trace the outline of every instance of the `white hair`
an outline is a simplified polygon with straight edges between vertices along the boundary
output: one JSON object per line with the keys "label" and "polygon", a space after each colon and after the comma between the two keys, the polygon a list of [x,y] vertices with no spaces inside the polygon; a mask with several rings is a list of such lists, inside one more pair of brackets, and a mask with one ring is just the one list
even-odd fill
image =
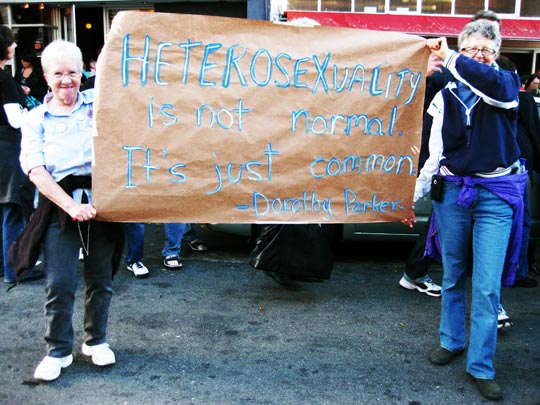
{"label": "white hair", "polygon": [[75,62],[79,71],[82,72],[83,66],[82,52],[74,43],[63,40],[55,40],[46,46],[41,56],[41,62],[44,73],[49,72],[55,62],[68,59]]}

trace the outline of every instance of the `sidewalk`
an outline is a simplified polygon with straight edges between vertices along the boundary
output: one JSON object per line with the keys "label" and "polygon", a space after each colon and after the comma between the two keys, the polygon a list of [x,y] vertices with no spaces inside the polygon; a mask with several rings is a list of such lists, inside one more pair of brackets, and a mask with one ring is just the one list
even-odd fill
{"label": "sidewalk", "polygon": [[[247,264],[248,249],[243,240],[217,235],[209,243],[211,250],[204,253],[185,251],[183,272],[162,271],[160,253],[162,241],[161,227],[152,225],[147,230],[145,263],[151,270],[149,279],[136,279],[122,267],[115,279],[115,291],[110,316],[108,341],[118,357],[116,365],[102,370],[88,363],[80,353],[82,334],[81,285],[75,309],[75,362],[50,384],[30,385],[25,383],[44,354],[43,328],[44,280],[18,286],[9,292],[0,291],[0,404],[424,404],[477,404],[490,403],[479,395],[474,384],[465,374],[465,356],[444,367],[432,366],[426,358],[438,342],[440,300],[400,288],[398,284],[406,258],[386,253],[373,254],[373,245],[356,244],[343,249],[337,259],[331,280],[324,283],[309,283],[299,292],[285,291]],[[504,391],[503,404],[540,404],[540,288],[524,289],[504,288],[502,302],[514,321],[514,327],[500,333],[496,363],[497,379]],[[434,279],[440,282],[441,270],[439,266],[431,272]]]}

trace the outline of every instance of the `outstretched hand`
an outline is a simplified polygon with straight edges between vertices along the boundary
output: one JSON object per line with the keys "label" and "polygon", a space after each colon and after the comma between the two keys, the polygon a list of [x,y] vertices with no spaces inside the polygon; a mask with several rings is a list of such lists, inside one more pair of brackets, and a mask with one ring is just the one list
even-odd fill
{"label": "outstretched hand", "polygon": [[430,49],[432,53],[439,58],[444,61],[446,57],[450,50],[448,46],[447,41],[445,37],[440,37],[438,38],[428,39],[426,42],[426,46]]}
{"label": "outstretched hand", "polygon": [[416,223],[416,218],[414,210],[414,208],[413,208],[409,217],[406,218],[401,220],[402,223],[406,225],[410,228],[413,228],[415,223]]}

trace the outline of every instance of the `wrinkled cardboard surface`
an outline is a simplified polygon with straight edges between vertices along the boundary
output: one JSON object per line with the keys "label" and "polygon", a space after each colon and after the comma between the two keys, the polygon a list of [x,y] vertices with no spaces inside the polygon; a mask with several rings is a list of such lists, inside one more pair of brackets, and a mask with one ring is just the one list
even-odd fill
{"label": "wrinkled cardboard surface", "polygon": [[[93,200],[100,219],[113,221],[246,223],[255,222],[300,222],[327,223],[393,221],[408,216],[412,202],[421,132],[424,79],[428,54],[423,38],[396,33],[325,27],[301,27],[269,22],[218,17],[127,11],[116,16],[98,61],[95,106],[97,135],[94,140]],[[366,114],[373,135],[354,125],[348,135],[344,132],[346,116]],[[310,120],[307,133],[305,119],[299,119],[296,132],[292,128],[292,113],[307,110]],[[362,164],[345,171],[345,160],[352,155],[361,158]],[[192,48],[187,63],[184,45],[188,40],[199,45]],[[399,174],[396,166],[402,155],[406,158]],[[207,107],[197,123],[197,111],[203,105]],[[337,91],[345,76],[347,85],[342,91]],[[373,154],[382,156],[373,167]],[[414,97],[411,83],[419,84]],[[223,179],[218,192],[218,171]],[[338,72],[334,83],[334,67]]]}

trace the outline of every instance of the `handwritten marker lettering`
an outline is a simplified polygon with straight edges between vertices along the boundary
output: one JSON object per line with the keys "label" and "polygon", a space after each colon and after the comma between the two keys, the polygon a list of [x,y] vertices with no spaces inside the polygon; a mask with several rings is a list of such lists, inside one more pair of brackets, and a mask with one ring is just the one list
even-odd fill
{"label": "handwritten marker lettering", "polygon": [[[362,40],[343,46],[330,31],[322,31],[325,39],[291,30],[292,45],[300,38],[318,38],[314,47],[282,46],[269,40],[273,33],[265,31],[260,38],[234,34],[223,36],[205,28],[154,30],[156,24],[135,28],[123,23],[121,29],[115,31],[115,43],[107,51],[107,61],[114,60],[116,77],[106,79],[122,95],[133,95],[139,116],[123,114],[114,108],[117,117],[130,121],[119,132],[123,173],[119,185],[138,204],[138,198],[162,190],[165,199],[178,197],[179,206],[201,201],[200,212],[193,210],[199,218],[206,215],[239,222],[361,222],[398,217],[394,214],[410,208],[410,196],[404,187],[413,183],[416,172],[420,135],[418,113],[421,109],[425,64],[409,55],[427,56],[422,41],[403,40],[407,48],[398,52],[373,51]],[[162,214],[180,218],[191,215],[191,207],[182,207]],[[103,112],[110,114],[107,102]]]}
{"label": "handwritten marker lettering", "polygon": [[386,213],[389,211],[400,211],[404,209],[399,200],[389,201],[378,199],[376,193],[372,194],[371,200],[365,201],[359,200],[356,192],[349,189],[344,189],[345,207],[345,214],[348,216],[370,212]]}
{"label": "handwritten marker lettering", "polygon": [[398,158],[394,155],[387,156],[373,153],[367,156],[353,155],[349,155],[341,159],[334,157],[328,158],[322,157],[318,157],[312,160],[309,166],[309,171],[312,177],[319,179],[350,174],[366,174],[372,172],[378,172],[388,174],[394,173],[399,174],[406,173],[410,176],[416,175],[415,166],[415,161],[411,155],[402,155]]}
{"label": "handwritten marker lettering", "polygon": [[[226,176],[223,175],[221,166],[218,162],[214,164],[214,169],[217,179],[217,186],[212,190],[207,192],[209,195],[217,193],[222,190],[224,181],[228,181],[229,184],[238,184],[245,178],[254,182],[261,182],[265,179],[267,182],[271,182],[272,178],[272,172],[273,156],[277,156],[281,153],[277,150],[274,150],[271,143],[267,143],[267,148],[262,152],[266,157],[266,174],[263,178],[263,172],[258,170],[258,168],[263,167],[263,162],[256,160],[234,164],[231,162],[226,163]],[[233,174],[233,169],[236,172]],[[234,168],[236,164],[237,169]]]}
{"label": "handwritten marker lettering", "polygon": [[270,197],[256,191],[252,195],[252,206],[254,213],[257,217],[263,217],[271,213],[281,215],[291,214],[320,213],[325,214],[324,219],[328,220],[332,220],[332,198],[319,199],[315,190],[310,193],[303,191],[302,196],[294,198]]}
{"label": "handwritten marker lettering", "polygon": [[[407,105],[415,98],[423,77],[422,72],[411,72],[409,68],[381,75],[383,64],[368,69],[360,63],[347,66],[334,62],[332,52],[295,57],[285,52],[274,54],[266,48],[250,49],[245,44],[232,44],[228,46],[218,42],[192,41],[189,37],[185,42],[159,41],[156,47],[155,56],[150,54],[152,41],[151,36],[147,35],[144,40],[142,54],[132,55],[130,34],[125,34],[122,45],[121,70],[122,85],[127,86],[135,81],[130,76],[130,66],[140,65],[138,85],[144,86],[148,84],[150,74],[149,63],[154,60],[154,74],[152,78],[154,84],[161,86],[179,85],[161,80],[165,72],[173,72],[175,76],[181,78],[181,84],[186,86],[190,77],[197,77],[199,87],[209,88],[213,87],[230,88],[234,86],[248,87],[252,86],[261,87],[273,86],[284,88],[304,89],[313,94],[322,92],[326,94],[348,92],[367,92],[369,96],[399,99],[406,97],[402,104]],[[184,56],[181,64],[172,64],[173,57]],[[397,82],[394,93],[390,91],[390,84]],[[221,80],[210,80],[210,76],[218,76]],[[198,75],[190,76],[189,72],[198,72]]]}

